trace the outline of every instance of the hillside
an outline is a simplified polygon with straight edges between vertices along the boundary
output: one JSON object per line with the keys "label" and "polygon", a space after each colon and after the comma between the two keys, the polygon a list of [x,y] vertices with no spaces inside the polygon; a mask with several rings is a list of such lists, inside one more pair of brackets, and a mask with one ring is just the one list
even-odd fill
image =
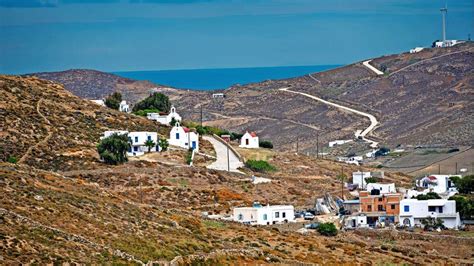
{"label": "hillside", "polygon": [[153,84],[146,81],[137,81],[125,78],[112,74],[94,70],[82,69],[74,69],[58,72],[45,72],[29,74],[25,76],[34,76],[39,78],[56,82],[64,85],[64,87],[75,95],[87,99],[102,99],[114,92],[118,91],[122,93],[124,98],[130,103],[134,103],[147,96],[155,88],[163,86]]}
{"label": "hillside", "polygon": [[144,130],[158,130],[164,135],[168,135],[169,129],[160,126],[146,119],[98,106],[91,102],[73,95],[58,84],[35,78],[25,78],[10,76],[0,76],[0,107],[1,115],[0,124],[2,140],[0,148],[0,159],[5,162],[9,156],[15,157],[26,164],[47,170],[68,169],[79,169],[99,164],[97,152],[95,147],[104,131],[112,129],[120,129],[137,131]]}
{"label": "hillside", "polygon": [[[360,62],[328,71],[301,77],[282,80],[272,80],[251,84],[234,86],[223,91],[226,95],[226,99],[212,99],[212,91],[189,91],[158,87],[155,91],[160,91],[170,96],[184,118],[197,121],[200,119],[200,106],[203,106],[204,120],[206,124],[219,126],[237,132],[248,130],[256,131],[262,139],[271,139],[279,151],[296,150],[296,138],[299,138],[299,148],[305,152],[315,153],[317,144],[316,134],[319,134],[320,147],[335,139],[353,138],[355,130],[364,130],[369,124],[366,118],[332,107],[303,96],[278,90],[287,87],[294,91],[303,92],[372,114],[378,118],[380,124],[371,137],[381,142],[382,145],[436,145],[440,146],[473,145],[474,133],[474,73],[474,43],[466,43],[449,48],[426,49],[419,53],[413,54],[406,53],[381,57],[370,61],[374,67],[387,69],[385,75],[377,76]],[[63,73],[56,73],[54,79],[60,81],[66,79],[64,87],[80,95],[93,87],[80,81],[88,78],[88,73],[72,72],[67,75]],[[117,86],[117,90],[125,94],[125,98],[133,102],[146,96],[149,90],[125,86]],[[117,82],[117,84],[132,82],[128,80]],[[100,93],[104,95],[112,91],[108,90]],[[51,79],[51,75],[42,76]]]}
{"label": "hillside", "polygon": [[[95,146],[103,130],[121,128],[132,130],[157,130],[166,135],[168,130],[142,118],[97,106],[66,91],[61,85],[40,79],[9,76],[0,76],[1,141],[1,161],[11,156],[21,158],[17,165],[0,161],[0,256],[5,264],[28,263],[38,264],[57,263],[86,263],[90,264],[113,263],[148,263],[165,264],[173,261],[180,264],[203,263],[209,265],[235,263],[263,264],[273,262],[288,264],[304,263],[363,263],[369,260],[378,263],[468,263],[471,258],[473,243],[472,238],[434,234],[416,234],[399,231],[381,231],[376,235],[369,231],[342,232],[335,238],[324,237],[314,232],[301,234],[284,226],[266,227],[251,227],[229,222],[210,220],[201,217],[202,212],[226,214],[235,206],[250,205],[254,200],[271,204],[294,204],[297,210],[313,206],[315,198],[325,194],[340,195],[340,182],[334,178],[341,171],[341,164],[291,153],[272,152],[268,160],[278,169],[265,175],[272,183],[257,186],[250,183],[249,177],[238,174],[210,170],[203,167],[190,167],[178,161],[166,161],[166,152],[159,161],[131,160],[123,165],[109,166],[98,161]],[[405,185],[411,183],[411,178],[403,174],[388,173],[385,181]],[[344,166],[346,173],[366,168]],[[457,244],[445,248],[446,241]],[[343,190],[347,198],[350,192]]]}

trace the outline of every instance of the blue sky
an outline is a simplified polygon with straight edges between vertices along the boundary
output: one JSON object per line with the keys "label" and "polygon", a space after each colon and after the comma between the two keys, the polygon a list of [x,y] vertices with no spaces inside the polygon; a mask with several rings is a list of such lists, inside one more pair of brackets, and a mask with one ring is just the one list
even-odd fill
{"label": "blue sky", "polygon": [[[441,16],[439,10],[444,4],[444,0],[276,0],[46,0],[0,0],[0,73],[14,74],[44,71],[54,71],[75,68],[87,68],[105,71],[117,71],[271,66],[335,64],[345,64],[376,56],[401,52],[416,46],[429,46],[433,40],[441,38]],[[474,35],[473,0],[448,0],[448,39],[467,39],[468,34]]]}

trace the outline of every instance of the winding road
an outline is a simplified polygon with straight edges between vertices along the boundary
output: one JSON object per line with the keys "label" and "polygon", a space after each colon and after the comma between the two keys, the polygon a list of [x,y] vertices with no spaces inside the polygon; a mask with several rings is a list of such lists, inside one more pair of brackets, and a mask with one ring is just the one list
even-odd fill
{"label": "winding road", "polygon": [[368,118],[370,121],[370,125],[364,130],[357,135],[357,136],[362,138],[364,141],[369,142],[371,147],[375,148],[378,146],[378,142],[371,140],[366,137],[370,132],[372,132],[379,123],[376,118],[376,117],[368,113],[363,112],[358,110],[328,101],[323,99],[306,93],[289,90],[288,86],[285,88],[280,88],[279,90],[281,91],[293,93],[295,94],[299,94],[312,99],[316,100],[325,104],[350,112],[354,113],[354,114]]}
{"label": "winding road", "polygon": [[[222,170],[227,171],[229,165],[231,173],[232,172],[242,173],[237,168],[243,167],[243,163],[239,159],[237,155],[230,149],[228,150],[227,146],[218,140],[213,137],[209,136],[203,136],[204,139],[210,142],[213,146],[216,152],[216,161],[211,164],[207,166],[207,168],[217,170]],[[228,151],[229,157],[229,163],[228,165],[227,153]]]}
{"label": "winding road", "polygon": [[372,60],[366,60],[368,61],[364,61],[363,64],[365,66],[378,75],[382,75],[385,73],[381,71],[369,64]]}

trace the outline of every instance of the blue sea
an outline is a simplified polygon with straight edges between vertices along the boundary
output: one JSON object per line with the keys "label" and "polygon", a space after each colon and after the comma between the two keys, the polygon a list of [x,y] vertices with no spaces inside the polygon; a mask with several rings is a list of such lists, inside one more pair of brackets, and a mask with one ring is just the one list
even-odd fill
{"label": "blue sea", "polygon": [[311,73],[320,72],[338,67],[341,65],[315,65],[313,66],[294,66],[272,67],[233,68],[209,69],[170,70],[144,71],[112,72],[114,74],[136,80],[147,80],[157,84],[186,89],[199,90],[205,90],[224,89],[236,84],[245,84],[272,79],[282,79],[301,76]]}

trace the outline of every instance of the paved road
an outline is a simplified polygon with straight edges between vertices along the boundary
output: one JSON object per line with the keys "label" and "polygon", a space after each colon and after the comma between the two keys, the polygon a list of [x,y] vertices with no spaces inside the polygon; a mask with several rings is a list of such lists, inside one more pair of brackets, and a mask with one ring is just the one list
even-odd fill
{"label": "paved road", "polygon": [[372,140],[366,138],[367,134],[374,130],[374,129],[378,124],[378,123],[377,119],[373,115],[357,110],[331,102],[312,95],[306,93],[289,90],[288,88],[281,88],[280,91],[284,91],[305,96],[321,102],[328,105],[333,106],[337,108],[351,112],[356,114],[362,116],[369,118],[370,122],[370,125],[366,129],[359,133],[358,137],[359,136],[364,140],[372,144],[369,145],[374,148],[378,146],[378,143]]}
{"label": "paved road", "polygon": [[[210,136],[203,136],[204,139],[210,142],[213,146],[216,152],[216,157],[217,157],[216,161],[211,164],[206,168],[218,170],[223,170],[228,171],[227,150],[228,150],[227,146],[222,143],[214,138]],[[229,149],[229,157],[230,171],[242,173],[237,169],[243,166],[243,164],[232,150]]]}
{"label": "paved road", "polygon": [[371,70],[378,75],[382,75],[385,73],[381,71],[369,64],[371,60],[366,60],[368,61],[364,61],[363,64],[365,66]]}

